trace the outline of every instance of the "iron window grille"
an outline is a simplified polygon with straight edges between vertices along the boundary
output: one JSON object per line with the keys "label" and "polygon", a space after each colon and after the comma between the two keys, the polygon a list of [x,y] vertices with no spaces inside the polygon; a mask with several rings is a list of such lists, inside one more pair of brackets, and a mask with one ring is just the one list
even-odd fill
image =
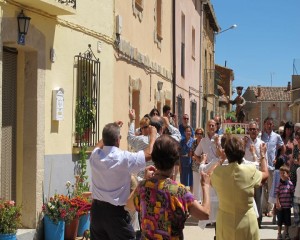
{"label": "iron window grille", "polygon": [[95,56],[91,49],[91,45],[89,45],[89,49],[84,53],[75,56],[76,76],[76,95],[75,118],[75,142],[78,147],[82,146],[84,144],[88,146],[95,146],[100,138],[100,61]]}

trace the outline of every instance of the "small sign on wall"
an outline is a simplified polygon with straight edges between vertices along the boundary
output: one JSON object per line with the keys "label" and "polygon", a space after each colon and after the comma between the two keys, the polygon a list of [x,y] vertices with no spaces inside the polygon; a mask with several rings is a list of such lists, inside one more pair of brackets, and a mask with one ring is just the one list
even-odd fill
{"label": "small sign on wall", "polygon": [[52,106],[52,120],[60,121],[64,119],[64,89],[61,88],[57,90],[52,90],[53,94],[52,101],[53,99]]}

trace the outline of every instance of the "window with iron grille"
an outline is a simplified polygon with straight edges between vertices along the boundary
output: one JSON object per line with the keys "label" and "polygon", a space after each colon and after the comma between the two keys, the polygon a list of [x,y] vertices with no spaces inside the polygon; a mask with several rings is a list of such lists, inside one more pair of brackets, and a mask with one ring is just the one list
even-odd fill
{"label": "window with iron grille", "polygon": [[190,107],[191,105],[190,114],[191,118],[190,123],[192,128],[194,129],[198,126],[196,126],[196,121],[197,107],[197,103],[193,101],[192,100]]}
{"label": "window with iron grille", "polygon": [[82,146],[83,143],[89,146],[93,146],[97,143],[100,138],[100,106],[99,102],[100,98],[100,63],[98,59],[94,60],[92,52],[88,52],[82,55],[80,54],[75,57],[75,65],[77,69],[76,73],[76,95],[75,118],[75,140],[77,146]]}

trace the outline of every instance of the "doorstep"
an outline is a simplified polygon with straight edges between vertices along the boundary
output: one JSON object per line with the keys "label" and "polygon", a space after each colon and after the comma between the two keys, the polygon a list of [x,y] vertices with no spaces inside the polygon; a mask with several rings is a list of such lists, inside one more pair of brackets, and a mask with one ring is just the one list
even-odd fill
{"label": "doorstep", "polygon": [[17,239],[20,240],[33,240],[36,233],[36,229],[18,229],[17,232]]}

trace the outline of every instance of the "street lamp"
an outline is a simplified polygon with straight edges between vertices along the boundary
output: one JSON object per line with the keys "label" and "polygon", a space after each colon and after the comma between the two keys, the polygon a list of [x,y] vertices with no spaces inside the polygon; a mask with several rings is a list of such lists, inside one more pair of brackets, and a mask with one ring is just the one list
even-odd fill
{"label": "street lamp", "polygon": [[237,27],[236,23],[235,25],[234,23],[233,25],[226,29],[219,32],[216,32],[216,35],[220,34],[231,29],[233,29]]}
{"label": "street lamp", "polygon": [[25,15],[22,10],[17,17],[18,25],[18,44],[25,45],[25,35],[26,35],[28,31],[29,25],[31,18]]}

